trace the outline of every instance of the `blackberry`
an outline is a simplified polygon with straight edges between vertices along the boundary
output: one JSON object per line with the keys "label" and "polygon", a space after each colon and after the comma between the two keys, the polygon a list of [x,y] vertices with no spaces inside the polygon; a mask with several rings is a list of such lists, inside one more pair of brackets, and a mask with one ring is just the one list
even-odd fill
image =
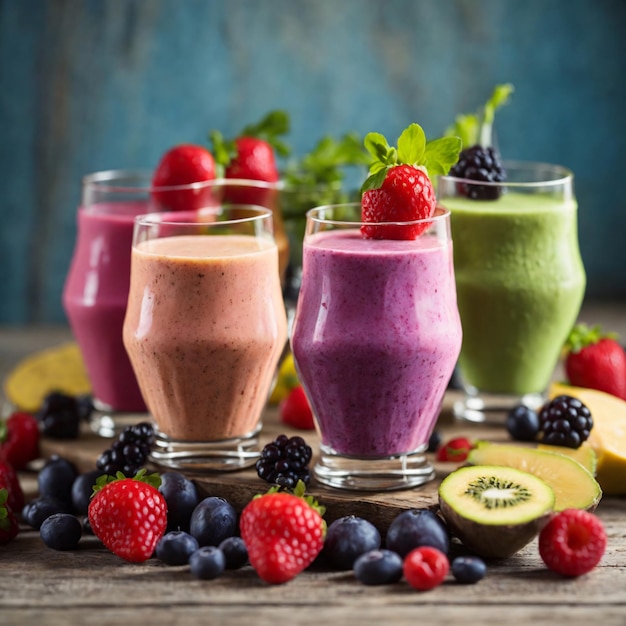
{"label": "blackberry", "polygon": [[79,436],[81,418],[84,411],[74,397],[61,392],[56,391],[48,394],[43,401],[37,416],[42,425],[42,434],[48,437],[58,439],[75,439]]}
{"label": "blackberry", "polygon": [[282,434],[264,447],[259,458],[256,463],[256,469],[259,477],[269,483],[276,484],[284,488],[293,489],[301,479],[305,484],[309,483],[311,474],[308,465],[312,457],[312,450],[300,436],[289,437]]}
{"label": "blackberry", "polygon": [[579,399],[565,395],[561,395],[544,405],[539,414],[539,435],[542,442],[546,444],[578,448],[589,437],[590,431],[593,426],[593,421],[590,411]]}
{"label": "blackberry", "polygon": [[97,469],[107,474],[115,475],[118,471],[131,478],[146,463],[155,438],[153,426],[145,421],[125,428],[111,446],[101,454],[96,463]]}
{"label": "blackberry", "polygon": [[[450,169],[450,176],[478,182],[493,183],[500,183],[506,181],[506,173],[497,150],[490,146],[486,148],[479,145],[475,145],[462,151],[456,164]],[[484,185],[464,182],[458,184],[457,188],[460,194],[476,200],[497,200],[501,194],[501,185]]]}

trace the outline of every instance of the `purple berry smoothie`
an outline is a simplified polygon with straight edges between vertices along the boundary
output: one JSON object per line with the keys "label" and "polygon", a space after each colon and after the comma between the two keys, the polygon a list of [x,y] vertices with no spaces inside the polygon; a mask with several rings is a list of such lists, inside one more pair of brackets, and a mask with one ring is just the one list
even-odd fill
{"label": "purple berry smoothie", "polygon": [[439,413],[443,396],[460,351],[461,328],[456,299],[451,243],[428,233],[410,241],[364,240],[357,229],[326,231],[308,237],[303,247],[303,277],[291,343],[297,370],[312,405],[323,445],[342,455],[374,458],[413,452],[426,445]]}

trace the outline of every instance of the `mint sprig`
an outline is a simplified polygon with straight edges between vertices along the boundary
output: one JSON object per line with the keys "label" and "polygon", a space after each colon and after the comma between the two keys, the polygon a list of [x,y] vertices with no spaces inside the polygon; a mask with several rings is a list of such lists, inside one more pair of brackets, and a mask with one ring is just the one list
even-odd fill
{"label": "mint sprig", "polygon": [[456,117],[454,124],[445,131],[445,136],[456,136],[460,137],[464,148],[479,144],[484,147],[493,146],[493,126],[496,110],[506,104],[514,90],[513,84],[507,83],[496,86],[487,102],[473,114],[461,114]]}
{"label": "mint sprig", "polygon": [[329,135],[323,136],[309,153],[305,154],[301,159],[294,160],[287,166],[284,179],[288,186],[301,188],[306,187],[314,188],[323,185],[338,185],[344,179],[346,167],[355,166],[368,166],[371,160],[363,148],[361,137],[356,133],[350,132],[337,139]]}
{"label": "mint sprig", "polygon": [[409,165],[424,170],[429,177],[447,173],[457,161],[462,146],[461,139],[457,137],[449,136],[427,141],[423,128],[419,124],[413,123],[403,130],[397,141],[397,148],[389,145],[388,141],[382,134],[373,132],[367,134],[363,144],[374,160],[370,164],[369,175],[361,189],[363,193],[372,189],[377,189],[381,187],[389,170],[393,167],[399,165]]}

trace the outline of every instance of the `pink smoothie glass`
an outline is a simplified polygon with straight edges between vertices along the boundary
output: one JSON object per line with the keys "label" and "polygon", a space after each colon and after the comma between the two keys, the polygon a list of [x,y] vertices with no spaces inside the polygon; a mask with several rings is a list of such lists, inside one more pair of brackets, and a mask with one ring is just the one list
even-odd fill
{"label": "pink smoothie glass", "polygon": [[297,372],[311,403],[321,441],[320,453],[312,472],[319,482],[337,488],[380,491],[413,487],[432,479],[435,472],[423,453],[440,411],[443,397],[461,347],[461,326],[457,307],[448,211],[438,209],[432,219],[388,225],[393,228],[424,223],[423,233],[411,240],[366,239],[361,235],[360,204],[317,207],[308,212],[303,249],[303,275],[291,340]]}
{"label": "pink smoothie glass", "polygon": [[[124,427],[147,418],[145,403],[122,341],[122,328],[129,294],[131,254],[134,220],[137,215],[168,210],[175,196],[179,206],[181,196],[195,209],[218,206],[227,195],[233,200],[259,204],[278,213],[278,189],[276,184],[245,180],[218,180],[157,189],[151,186],[152,171],[109,170],[87,175],[83,180],[81,205],[77,215],[77,237],[73,256],[63,291],[63,305],[74,335],[79,345],[93,389],[95,410],[92,415],[90,424],[93,431],[105,437],[115,437]],[[279,214],[275,219],[283,272],[288,256],[287,241]]]}
{"label": "pink smoothie glass", "polygon": [[156,444],[150,459],[159,465],[195,471],[219,471],[240,469],[255,463],[260,451],[258,435],[261,428],[261,414],[265,406],[278,362],[287,340],[287,321],[280,283],[279,253],[273,233],[272,211],[260,207],[241,205],[222,205],[197,212],[156,213],[136,217],[132,251],[130,290],[122,337],[156,428]]}

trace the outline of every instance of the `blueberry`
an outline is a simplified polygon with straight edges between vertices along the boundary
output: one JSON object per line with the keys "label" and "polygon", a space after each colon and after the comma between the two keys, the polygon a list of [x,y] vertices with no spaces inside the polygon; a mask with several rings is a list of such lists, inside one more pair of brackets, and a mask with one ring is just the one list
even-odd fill
{"label": "blueberry", "polygon": [[53,514],[60,513],[71,513],[70,508],[68,504],[56,498],[49,496],[40,496],[28,503],[24,508],[22,512],[23,521],[35,530],[39,530],[44,521]]}
{"label": "blueberry", "polygon": [[356,578],[361,582],[368,585],[379,585],[395,583],[402,577],[403,569],[403,562],[401,557],[396,553],[389,550],[384,549],[380,550],[374,550],[361,555],[355,561],[353,570]]}
{"label": "blueberry", "polygon": [[194,552],[189,558],[190,572],[195,578],[207,580],[218,578],[224,572],[225,566],[225,557],[222,551],[218,548],[214,546],[204,546]]}
{"label": "blueberry", "polygon": [[218,546],[224,539],[236,535],[237,529],[237,515],[233,507],[225,499],[217,497],[207,497],[198,503],[191,516],[190,525],[190,534],[196,538],[201,546]]}
{"label": "blueberry", "polygon": [[155,554],[158,559],[169,565],[184,565],[188,563],[191,555],[198,550],[199,546],[197,539],[186,532],[182,531],[173,531],[164,534],[156,545]]}
{"label": "blueberry", "polygon": [[396,552],[403,558],[414,548],[422,546],[430,546],[438,549],[446,555],[448,551],[450,540],[447,528],[443,521],[434,513],[427,509],[412,509],[399,514],[392,522],[388,530],[386,538],[386,548]]}
{"label": "blueberry", "polygon": [[61,500],[71,507],[72,501],[72,490],[73,484],[78,475],[76,467],[68,460],[58,456],[53,456],[44,466],[38,474],[38,487],[40,496],[49,496]]}
{"label": "blueberry", "polygon": [[325,553],[337,569],[345,570],[352,569],[355,561],[360,555],[379,548],[381,543],[380,533],[374,525],[362,518],[351,515],[334,520],[328,528],[324,548]]}
{"label": "blueberry", "polygon": [[248,553],[246,545],[242,538],[235,536],[224,539],[218,546],[223,553],[225,558],[225,565],[226,569],[238,569],[244,566],[248,561]]}
{"label": "blueberry", "polygon": [[506,421],[506,428],[509,434],[514,440],[523,441],[534,441],[539,431],[539,418],[537,412],[530,408],[524,405],[517,405],[507,414]]}
{"label": "blueberry", "polygon": [[434,430],[431,434],[428,441],[427,448],[427,452],[436,452],[441,445],[442,437],[438,430]]}
{"label": "blueberry", "polygon": [[161,473],[161,483],[159,490],[165,499],[168,507],[167,520],[167,530],[180,530],[189,531],[191,515],[199,502],[199,496],[195,484],[190,480],[180,473],[172,471]]}
{"label": "blueberry", "polygon": [[97,478],[104,474],[99,470],[92,470],[76,477],[72,484],[71,495],[72,506],[75,513],[80,514],[87,514],[89,505],[93,491],[93,487],[96,483]]}
{"label": "blueberry", "polygon": [[451,571],[454,577],[459,583],[470,584],[476,583],[484,577],[486,573],[486,565],[484,561],[478,557],[464,556],[453,559],[451,566]]}
{"label": "blueberry", "polygon": [[82,535],[82,527],[80,521],[73,515],[65,513],[56,513],[46,518],[41,525],[40,530],[40,536],[47,547],[57,550],[72,550],[76,548]]}

